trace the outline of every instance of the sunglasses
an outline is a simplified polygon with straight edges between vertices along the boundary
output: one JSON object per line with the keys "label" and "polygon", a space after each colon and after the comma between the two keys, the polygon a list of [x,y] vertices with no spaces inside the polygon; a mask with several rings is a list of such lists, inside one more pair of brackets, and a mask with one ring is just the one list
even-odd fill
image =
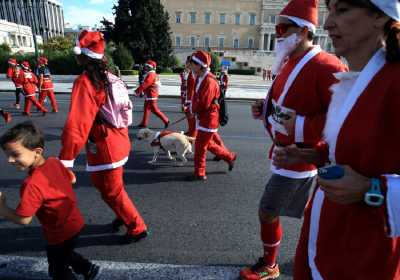
{"label": "sunglasses", "polygon": [[282,37],[288,30],[291,27],[297,27],[299,26],[293,23],[280,23],[275,26],[276,37]]}

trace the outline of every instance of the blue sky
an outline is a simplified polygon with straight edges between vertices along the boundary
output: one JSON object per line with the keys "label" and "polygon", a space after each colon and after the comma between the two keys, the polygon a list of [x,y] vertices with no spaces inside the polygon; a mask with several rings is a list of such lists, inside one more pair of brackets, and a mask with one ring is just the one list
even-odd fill
{"label": "blue sky", "polygon": [[84,25],[94,26],[95,24],[99,25],[100,21],[103,17],[107,18],[109,20],[113,21],[112,8],[114,4],[118,2],[117,0],[62,0],[64,12],[64,17],[65,23],[70,23],[73,27],[79,24]]}

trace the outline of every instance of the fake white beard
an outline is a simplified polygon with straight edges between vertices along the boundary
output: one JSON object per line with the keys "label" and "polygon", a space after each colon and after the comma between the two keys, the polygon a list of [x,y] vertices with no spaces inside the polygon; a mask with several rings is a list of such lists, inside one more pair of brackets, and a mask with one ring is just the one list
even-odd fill
{"label": "fake white beard", "polygon": [[280,73],[281,69],[285,62],[288,56],[295,50],[298,45],[300,41],[300,40],[299,36],[295,33],[285,38],[277,38],[276,42],[276,46],[275,50],[276,54],[275,60],[272,66],[272,74],[276,75]]}

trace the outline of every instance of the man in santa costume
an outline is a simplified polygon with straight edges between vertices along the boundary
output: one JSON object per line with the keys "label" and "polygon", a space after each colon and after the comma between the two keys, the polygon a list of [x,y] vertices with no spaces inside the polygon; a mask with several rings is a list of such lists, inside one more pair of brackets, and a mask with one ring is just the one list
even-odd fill
{"label": "man in santa costume", "polygon": [[[274,144],[271,148],[270,155],[275,148],[289,146],[294,144],[305,147],[314,147],[320,141],[327,110],[331,95],[329,88],[336,80],[333,73],[345,70],[345,66],[334,56],[326,53],[312,43],[318,20],[318,0],[291,0],[278,16],[278,22],[276,26],[276,59],[272,68],[273,74],[277,75],[264,101],[253,103],[252,112],[254,117],[263,120],[267,130],[273,140]],[[317,171],[315,166],[311,164],[289,164],[277,169],[272,163],[271,167],[272,175],[267,184],[259,205],[259,218],[261,229],[261,239],[263,243],[263,255],[254,266],[244,268],[240,272],[241,279],[254,280],[276,279],[280,274],[277,258],[283,233],[279,216],[285,216],[301,218]]]}
{"label": "man in santa costume", "polygon": [[53,109],[52,110],[53,114],[58,112],[58,107],[55,96],[54,91],[54,86],[52,81],[51,76],[50,70],[48,66],[48,60],[46,57],[42,56],[38,58],[37,76],[39,80],[39,103],[43,106],[45,98],[49,97],[51,105]]}
{"label": "man in santa costume", "polygon": [[21,73],[22,76],[22,71],[15,58],[10,58],[8,61],[7,78],[11,79],[13,82],[15,86],[15,93],[16,101],[14,105],[16,109],[20,109],[20,95],[23,93],[22,88],[22,84],[20,83],[18,78]]}
{"label": "man in santa costume", "polygon": [[144,68],[145,74],[143,83],[134,91],[137,96],[144,96],[145,99],[144,106],[143,118],[141,122],[138,126],[139,128],[143,128],[147,127],[150,115],[151,112],[161,119],[164,124],[164,128],[167,128],[169,124],[169,120],[165,114],[161,112],[158,106],[158,99],[160,87],[160,83],[159,78],[156,72],[156,62],[152,60],[149,60],[145,63]]}
{"label": "man in santa costume", "polygon": [[59,157],[66,167],[73,168],[74,161],[84,146],[86,147],[87,166],[86,170],[90,172],[90,177],[93,184],[101,194],[102,198],[117,216],[112,225],[113,230],[118,231],[123,224],[127,229],[126,233],[121,240],[122,243],[136,242],[147,236],[147,227],[138,211],[126,192],[123,177],[123,166],[127,162],[131,148],[131,142],[129,138],[127,127],[117,128],[106,122],[99,113],[100,108],[106,103],[108,83],[106,63],[104,59],[105,41],[102,33],[84,30],[80,34],[74,52],[77,56],[78,63],[82,65],[84,72],[75,80],[71,95],[71,100],[69,112],[63,131],[61,140],[62,146]]}
{"label": "man in santa costume", "polygon": [[184,71],[180,72],[181,84],[181,97],[182,107],[187,119],[188,127],[185,135],[192,137],[196,137],[196,121],[194,116],[191,112],[191,105],[194,92],[194,88],[195,80],[194,76],[191,70],[191,56],[188,56],[186,62]]}
{"label": "man in santa costume", "polygon": [[38,110],[42,112],[43,116],[47,113],[47,109],[40,104],[36,99],[36,92],[37,88],[38,80],[34,73],[32,72],[28,61],[24,61],[21,63],[22,69],[22,76],[21,73],[17,79],[19,81],[17,82],[22,84],[23,93],[25,98],[24,110],[22,114],[27,116],[31,116],[30,112],[32,104],[36,106]]}
{"label": "man in santa costume", "polygon": [[200,180],[204,181],[207,179],[206,174],[206,153],[209,151],[219,158],[225,161],[228,165],[230,171],[233,169],[236,158],[236,154],[228,150],[223,144],[221,139],[218,134],[219,122],[219,107],[218,100],[220,93],[218,82],[213,74],[208,70],[211,63],[211,57],[207,52],[201,51],[196,51],[191,58],[191,68],[196,77],[195,86],[195,91],[192,100],[191,108],[196,118],[196,124],[197,134],[195,142],[195,156],[194,154],[195,167],[194,176],[189,177],[188,180]]}

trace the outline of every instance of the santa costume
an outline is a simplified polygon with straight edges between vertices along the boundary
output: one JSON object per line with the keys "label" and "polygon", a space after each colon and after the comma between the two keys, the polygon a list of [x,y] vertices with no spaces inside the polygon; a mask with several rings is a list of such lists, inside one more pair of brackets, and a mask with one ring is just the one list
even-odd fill
{"label": "santa costume", "polygon": [[16,59],[11,57],[8,61],[7,78],[11,79],[13,82],[15,86],[15,96],[16,100],[14,104],[14,105],[16,109],[20,109],[20,95],[23,94],[22,85],[19,80],[18,77],[23,74],[22,73],[22,69],[18,64]]}
{"label": "santa costume", "polygon": [[46,97],[50,98],[50,102],[53,109],[51,111],[55,113],[58,112],[58,107],[56,99],[54,92],[54,85],[52,81],[50,70],[48,66],[48,60],[46,57],[43,56],[39,57],[38,62],[37,74],[39,81],[39,102],[43,107]]}
{"label": "santa costume", "polygon": [[[106,102],[107,94],[103,88],[97,89],[85,70],[75,81],[72,91],[69,113],[62,134],[62,147],[59,157],[66,167],[73,167],[74,160],[85,145],[87,162],[86,170],[90,172],[90,176],[93,184],[101,194],[102,198],[114,212],[117,218],[113,223],[113,228],[117,230],[123,223],[128,230],[122,242],[137,241],[147,235],[147,228],[142,218],[126,192],[123,180],[123,166],[127,162],[131,148],[131,142],[128,135],[128,128],[116,128],[104,121],[98,114],[101,107]],[[84,31],[80,33],[77,45],[74,49],[75,54],[85,56],[94,63],[104,58],[105,45],[103,34],[99,32]]]}

